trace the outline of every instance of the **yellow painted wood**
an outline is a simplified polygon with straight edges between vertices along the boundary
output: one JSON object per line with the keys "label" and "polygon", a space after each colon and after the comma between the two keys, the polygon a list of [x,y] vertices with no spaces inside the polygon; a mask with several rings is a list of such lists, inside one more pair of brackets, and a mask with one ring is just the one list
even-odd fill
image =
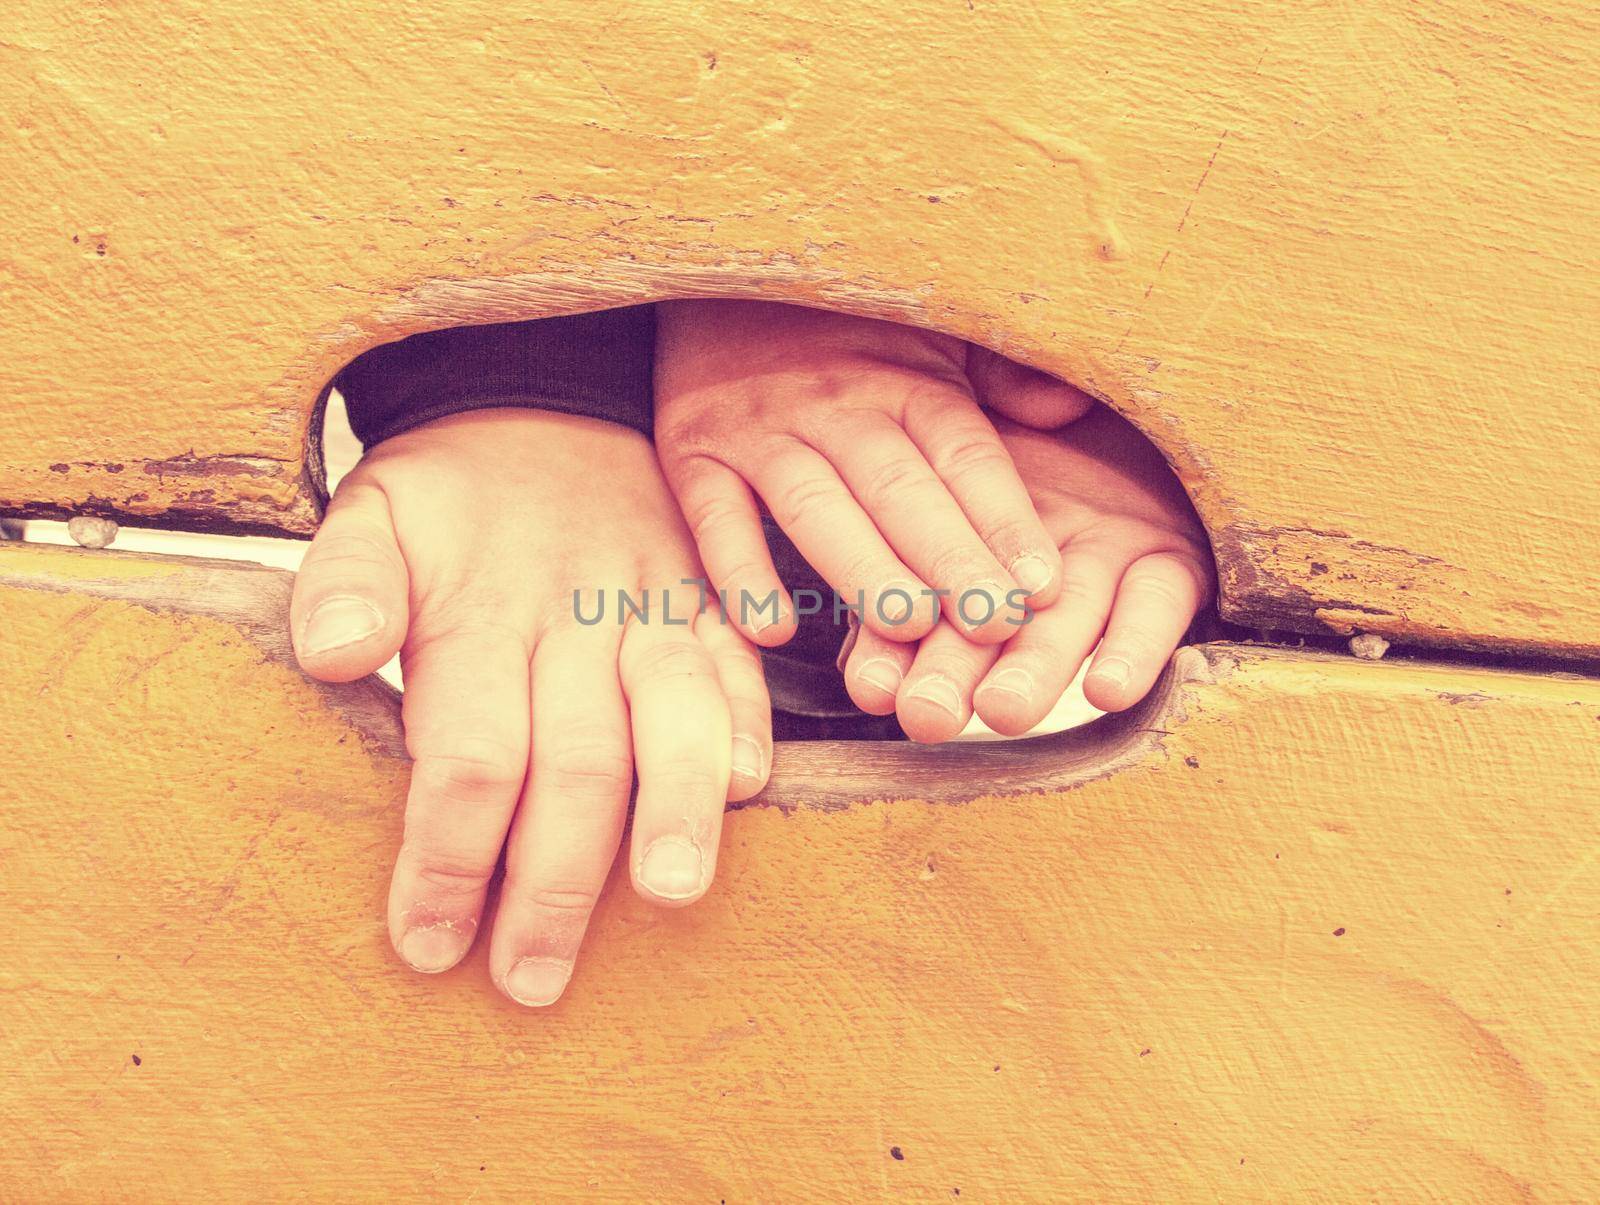
{"label": "yellow painted wood", "polygon": [[549,1014],[518,1011],[488,987],[481,957],[437,980],[407,974],[388,951],[380,918],[405,772],[376,687],[317,688],[284,663],[280,573],[122,554],[0,548],[7,654],[0,662],[0,727],[10,751],[0,785],[0,1070],[0,1184],[21,1200],[271,1195],[714,1201],[912,1199],[1307,1199],[1588,1200],[1600,1195],[1599,961],[1600,684],[1596,680],[1226,646],[1183,651],[1159,699],[1140,716],[1003,756],[1035,789],[1007,796],[962,748],[782,746],[768,796],[729,815],[717,888],[692,910],[656,912],[613,883],[569,996]]}
{"label": "yellow painted wood", "polygon": [[1094,389],[1138,422],[1176,462],[1217,544],[1225,612],[1255,624],[1371,631],[1433,643],[1600,653],[1598,496],[1600,126],[1592,96],[1600,17],[1590,0],[1528,5],[1447,0],[1207,5],[1076,0],[718,5],[676,0],[621,7],[549,0],[524,13],[480,0],[399,9],[379,1],[176,4],[137,0],[91,9],[64,0],[12,3],[0,42],[0,165],[8,206],[0,258],[0,507],[39,514],[94,509],[180,525],[228,523],[309,530],[316,506],[303,448],[309,412],[329,375],[365,347],[424,328],[701,292],[788,298],[929,324],[981,340]]}

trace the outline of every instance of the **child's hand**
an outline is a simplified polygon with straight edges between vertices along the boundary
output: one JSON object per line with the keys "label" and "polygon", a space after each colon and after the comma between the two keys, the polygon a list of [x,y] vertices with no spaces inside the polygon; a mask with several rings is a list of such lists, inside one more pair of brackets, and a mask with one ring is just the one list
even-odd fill
{"label": "child's hand", "polygon": [[[847,604],[863,598],[862,618],[867,628],[890,640],[912,641],[930,632],[937,612],[929,589],[949,592],[939,609],[971,639],[993,644],[1013,634],[1004,618],[1019,614],[1020,589],[1043,607],[1060,589],[1060,558],[991,422],[978,406],[983,400],[1033,425],[1056,425],[1078,417],[1093,403],[1077,390],[956,339],[890,323],[771,303],[693,300],[659,305],[655,434],[662,467],[686,515],[714,585],[727,592],[729,616],[762,645],[780,645],[794,632],[794,609],[772,566],[754,495],[758,495],[795,545]],[[782,613],[741,604],[775,594]]]}
{"label": "child's hand", "polygon": [[[290,624],[301,665],[323,681],[348,681],[374,671],[399,649],[405,680],[403,716],[414,767],[388,913],[390,935],[400,956],[417,971],[440,972],[460,961],[472,942],[503,845],[507,867],[490,947],[491,976],[507,995],[525,1005],[549,1005],[562,993],[623,830],[635,767],[640,781],[629,856],[634,887],[648,900],[671,907],[696,900],[712,880],[725,800],[746,798],[763,787],[771,760],[769,703],[757,654],[714,610],[696,618],[700,591],[681,582],[700,574],[693,544],[646,440],[631,430],[594,420],[526,410],[483,410],[437,420],[382,443],[342,482],[296,579]],[[649,590],[649,621],[618,623],[617,588],[638,599]],[[589,626],[576,620],[574,591],[584,620],[592,619],[605,591],[604,619]],[[661,590],[671,591],[671,621],[661,613]]]}
{"label": "child's hand", "polygon": [[1084,682],[1088,702],[1108,712],[1127,709],[1147,694],[1213,586],[1207,539],[1182,489],[1160,457],[1136,429],[1104,406],[1062,431],[1045,435],[1001,420],[1002,437],[1062,553],[1063,577],[1059,600],[1013,632],[1004,647],[974,645],[943,622],[917,647],[889,642],[864,629],[845,663],[846,686],[857,705],[873,715],[895,713],[911,739],[934,743],[958,735],[975,711],[992,730],[1018,736],[1040,722],[1058,701],[1097,642],[1101,643]]}

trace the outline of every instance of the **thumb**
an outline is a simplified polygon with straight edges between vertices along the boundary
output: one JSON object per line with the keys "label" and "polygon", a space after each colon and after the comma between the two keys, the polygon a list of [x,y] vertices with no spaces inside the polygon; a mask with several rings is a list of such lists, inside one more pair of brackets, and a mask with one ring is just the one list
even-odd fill
{"label": "thumb", "polygon": [[1074,386],[976,345],[968,345],[967,374],[979,403],[1020,424],[1039,430],[1052,430],[1073,422],[1093,409],[1097,403],[1092,397]]}
{"label": "thumb", "polygon": [[348,682],[374,672],[398,652],[408,625],[408,573],[396,539],[386,494],[377,486],[353,474],[340,485],[305,556],[294,584],[290,608],[290,626],[294,648],[301,667],[312,677],[329,682]]}

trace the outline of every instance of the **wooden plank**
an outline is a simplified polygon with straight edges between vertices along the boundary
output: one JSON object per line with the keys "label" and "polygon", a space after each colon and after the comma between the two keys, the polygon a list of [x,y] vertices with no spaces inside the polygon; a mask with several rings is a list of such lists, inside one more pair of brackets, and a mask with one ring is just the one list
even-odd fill
{"label": "wooden plank", "polygon": [[455,0],[398,18],[387,2],[174,5],[131,0],[91,20],[66,0],[13,3],[0,56],[0,169],[12,196],[0,268],[7,316],[0,342],[0,507],[19,513],[115,512],[162,524],[310,530],[318,498],[304,437],[317,394],[336,368],[367,347],[424,328],[703,293],[780,297],[936,326],[988,343],[1089,387],[1140,423],[1182,472],[1217,546],[1225,613],[1253,625],[1380,632],[1399,640],[1600,655],[1600,508],[1597,504],[1600,260],[1595,237],[1600,141],[1592,89],[1600,16],[1588,1],[1232,6],[1057,0],[1002,4],[820,0],[750,7],[668,0],[601,19],[584,0],[548,0],[523,19],[486,0]]}
{"label": "wooden plank", "polygon": [[298,1194],[321,1197],[517,1195],[549,1199],[856,1200],[879,1195],[970,1200],[1297,1198],[1592,1199],[1599,1193],[1600,1038],[1591,1022],[1600,987],[1600,866],[1594,785],[1600,774],[1600,681],[1220,645],[1183,652],[1156,702],[1135,720],[1007,753],[1018,779],[910,746],[782,746],[770,794],[729,815],[717,887],[692,910],[658,913],[613,883],[568,998],[545,1015],[518,1011],[487,986],[482,957],[436,980],[406,974],[386,948],[381,911],[405,773],[381,694],[314,687],[283,661],[283,574],[198,562],[26,547],[0,549],[0,604],[9,637],[0,670],[0,729],[13,753],[0,783],[0,914],[10,919],[0,986],[0,1183],[25,1199]]}

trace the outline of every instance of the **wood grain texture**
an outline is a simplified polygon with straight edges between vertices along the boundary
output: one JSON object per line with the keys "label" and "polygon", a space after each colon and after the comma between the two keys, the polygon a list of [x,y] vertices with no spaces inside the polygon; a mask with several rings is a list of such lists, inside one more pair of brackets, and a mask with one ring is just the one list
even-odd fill
{"label": "wood grain texture", "polygon": [[[0,667],[0,727],[14,751],[0,785],[0,910],[10,928],[0,979],[0,1181],[18,1198],[291,1195],[653,1200],[859,1200],[875,1196],[992,1201],[1130,1198],[1576,1200],[1599,1195],[1600,1038],[1591,1022],[1600,984],[1600,866],[1594,786],[1600,775],[1600,682],[1225,645],[1185,651],[1138,735],[1103,729],[1100,774],[1087,751],[1023,793],[993,792],[971,767],[941,770],[913,747],[851,748],[780,746],[770,795],[729,815],[717,887],[692,910],[658,913],[613,882],[568,998],[546,1015],[517,1011],[488,987],[481,956],[437,980],[407,974],[389,953],[380,916],[406,769],[364,687],[324,691],[282,664],[281,574],[120,554],[4,547],[0,583],[9,647]],[[856,799],[809,794],[833,769]]]}
{"label": "wood grain texture", "polygon": [[1215,540],[1226,614],[1257,625],[1379,632],[1405,642],[1600,653],[1598,493],[1600,121],[1592,98],[1600,19],[1589,1],[1205,5],[914,0],[888,9],[865,0],[721,6],[671,0],[600,14],[580,0],[548,0],[527,16],[478,0],[403,11],[382,2],[176,5],[137,0],[90,12],[61,0],[10,5],[0,49],[0,170],[9,194],[0,276],[7,316],[0,339],[0,506],[19,513],[116,512],[159,523],[309,530],[318,500],[304,435],[317,394],[336,368],[367,347],[423,328],[703,292],[787,298],[936,326],[982,341],[1090,387],[1138,422],[1178,466]]}

